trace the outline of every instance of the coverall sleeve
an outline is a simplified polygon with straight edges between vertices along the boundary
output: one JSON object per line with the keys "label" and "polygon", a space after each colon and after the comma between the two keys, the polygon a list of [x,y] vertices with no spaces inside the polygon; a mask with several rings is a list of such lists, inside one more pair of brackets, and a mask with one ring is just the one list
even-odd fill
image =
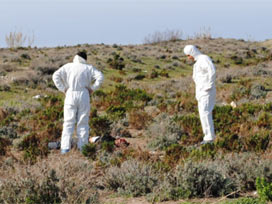
{"label": "coverall sleeve", "polygon": [[101,85],[104,79],[104,77],[101,71],[98,70],[94,67],[93,66],[92,73],[92,78],[96,81],[91,85],[91,89],[94,91],[98,89]]}
{"label": "coverall sleeve", "polygon": [[64,81],[66,73],[65,72],[64,66],[60,68],[56,71],[54,73],[52,78],[54,83],[58,90],[64,93],[65,93],[65,92],[67,88],[66,86],[65,88],[65,84]]}
{"label": "coverall sleeve", "polygon": [[215,67],[211,61],[209,60],[207,60],[205,64],[206,70],[207,68],[208,76],[208,81],[205,87],[205,91],[207,91],[211,89],[215,84],[216,76],[216,71]]}

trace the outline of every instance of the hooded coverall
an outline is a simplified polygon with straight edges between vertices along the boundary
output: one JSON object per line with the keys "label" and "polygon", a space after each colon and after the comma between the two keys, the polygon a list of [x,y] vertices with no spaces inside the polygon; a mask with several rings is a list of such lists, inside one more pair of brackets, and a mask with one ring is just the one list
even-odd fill
{"label": "hooded coverall", "polygon": [[195,46],[191,45],[187,45],[184,49],[184,53],[193,57],[196,62],[195,63],[193,69],[193,79],[195,83],[196,98],[198,102],[198,107],[202,128],[204,135],[204,141],[213,141],[215,138],[214,126],[212,116],[212,111],[214,107],[215,103],[216,93],[215,83],[216,77],[216,69],[211,59],[207,55],[203,55]]}
{"label": "hooded coverall", "polygon": [[[89,92],[90,90],[94,91],[100,86],[103,80],[103,75],[101,72],[91,65],[86,64],[86,60],[81,57],[77,55],[73,58],[73,63],[69,63],[64,65],[56,71],[53,75],[53,80],[58,90],[65,93],[64,110],[64,119],[63,130],[61,140],[61,150],[65,152],[69,151],[71,147],[71,141],[74,130],[75,124],[77,124],[78,147],[81,151],[83,145],[88,144],[89,131],[89,127],[90,101]],[[91,86],[91,84],[94,79],[95,81]]]}

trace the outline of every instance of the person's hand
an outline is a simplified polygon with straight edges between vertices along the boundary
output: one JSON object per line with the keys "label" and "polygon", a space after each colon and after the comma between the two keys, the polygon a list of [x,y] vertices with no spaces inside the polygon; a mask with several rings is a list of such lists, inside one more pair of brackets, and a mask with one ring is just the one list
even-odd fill
{"label": "person's hand", "polygon": [[92,95],[93,91],[91,88],[87,87],[86,87],[88,91],[90,96]]}

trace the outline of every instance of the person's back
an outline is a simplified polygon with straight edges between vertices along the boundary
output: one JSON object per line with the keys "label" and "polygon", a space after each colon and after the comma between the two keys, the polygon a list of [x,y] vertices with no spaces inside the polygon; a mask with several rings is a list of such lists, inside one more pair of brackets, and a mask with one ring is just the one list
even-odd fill
{"label": "person's back", "polygon": [[[89,129],[88,120],[89,122],[90,104],[90,99],[89,95],[100,86],[103,80],[103,74],[91,65],[87,65],[86,62],[87,57],[86,54],[78,53],[74,58],[73,63],[66,64],[56,71],[53,75],[53,80],[56,86],[60,91],[64,92],[66,96],[64,104],[64,120],[62,136],[61,145],[62,153],[65,153],[69,151],[71,147],[71,140],[74,129],[75,123],[77,124],[78,147],[81,151],[82,146],[88,143]],[[92,86],[91,84],[94,79],[95,82]]]}
{"label": "person's back", "polygon": [[92,79],[94,76],[94,70],[95,68],[91,65],[86,64],[79,56],[75,56],[73,62],[74,63],[69,63],[63,66],[64,72],[66,76],[63,77],[64,82],[66,83],[69,88],[75,91],[80,91],[85,88],[90,86]]}

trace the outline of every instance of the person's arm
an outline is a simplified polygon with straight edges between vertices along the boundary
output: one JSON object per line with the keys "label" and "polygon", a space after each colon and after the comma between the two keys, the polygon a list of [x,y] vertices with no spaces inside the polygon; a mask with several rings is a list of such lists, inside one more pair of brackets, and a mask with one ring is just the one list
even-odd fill
{"label": "person's arm", "polygon": [[205,91],[207,91],[211,89],[215,84],[216,78],[216,69],[214,65],[210,59],[206,59],[205,68],[207,69],[208,77],[208,81],[206,85],[205,86]]}
{"label": "person's arm", "polygon": [[64,68],[64,66],[60,68],[56,71],[54,73],[52,77],[54,83],[58,90],[64,93],[66,92],[67,88],[65,85],[64,80],[66,74]]}
{"label": "person's arm", "polygon": [[101,85],[104,79],[103,73],[95,68],[96,67],[92,67],[91,72],[92,77],[90,77],[96,81],[89,87],[86,88],[89,90],[90,94],[94,91],[98,89]]}

